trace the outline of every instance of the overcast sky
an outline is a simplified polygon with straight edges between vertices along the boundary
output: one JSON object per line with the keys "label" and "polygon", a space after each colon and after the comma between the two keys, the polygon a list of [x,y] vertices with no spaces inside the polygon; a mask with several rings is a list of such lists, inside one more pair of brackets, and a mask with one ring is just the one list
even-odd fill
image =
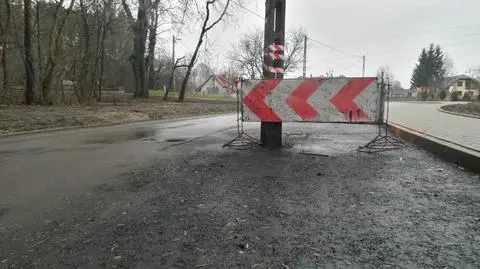
{"label": "overcast sky", "polygon": [[[338,52],[321,46],[312,41],[309,42],[307,73],[316,76],[324,75],[329,69],[333,69],[335,75],[360,76],[362,66],[361,55],[366,55],[366,74],[374,77],[379,66],[388,65],[394,74],[404,87],[409,87],[410,76],[422,48],[432,42],[440,44],[446,53],[453,61],[456,73],[466,73],[469,68],[480,68],[480,0],[356,0],[338,0],[332,1],[310,0],[287,0],[287,28],[296,27],[303,27],[311,39],[344,51],[348,54]],[[228,52],[237,39],[250,30],[264,25],[263,19],[233,4],[236,16],[234,20],[218,27],[209,35],[209,40],[215,45],[211,64],[226,66]],[[193,29],[182,32],[182,41],[178,45],[178,55],[187,54],[194,49],[198,34]],[[251,0],[245,7],[259,14],[264,15],[265,0]],[[294,77],[301,75],[302,70],[288,75]]]}

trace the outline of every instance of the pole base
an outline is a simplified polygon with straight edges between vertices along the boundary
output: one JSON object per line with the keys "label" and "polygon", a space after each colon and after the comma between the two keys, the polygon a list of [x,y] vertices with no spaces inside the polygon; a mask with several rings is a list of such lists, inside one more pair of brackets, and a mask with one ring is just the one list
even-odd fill
{"label": "pole base", "polygon": [[282,146],[282,122],[262,122],[261,125],[261,145],[269,149],[280,149]]}

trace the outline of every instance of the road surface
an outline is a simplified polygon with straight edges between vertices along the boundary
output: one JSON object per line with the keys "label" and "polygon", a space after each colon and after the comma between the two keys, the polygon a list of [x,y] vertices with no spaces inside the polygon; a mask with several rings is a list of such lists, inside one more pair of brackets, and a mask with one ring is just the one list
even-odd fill
{"label": "road surface", "polygon": [[447,140],[475,150],[480,154],[480,119],[454,115],[441,112],[437,108],[450,103],[446,102],[437,102],[433,103],[425,102],[392,102],[390,108],[390,118],[391,122],[395,123]]}
{"label": "road surface", "polygon": [[[284,124],[285,148],[279,152],[253,147],[238,150],[221,146],[236,135],[234,115],[213,117],[159,122],[21,136],[0,139],[0,268],[332,268],[480,268],[480,242],[480,187],[478,175],[468,173],[425,152],[409,146],[401,150],[377,154],[362,154],[355,149],[367,142],[377,134],[374,126],[315,124]],[[259,124],[248,124],[245,131],[258,138]]]}

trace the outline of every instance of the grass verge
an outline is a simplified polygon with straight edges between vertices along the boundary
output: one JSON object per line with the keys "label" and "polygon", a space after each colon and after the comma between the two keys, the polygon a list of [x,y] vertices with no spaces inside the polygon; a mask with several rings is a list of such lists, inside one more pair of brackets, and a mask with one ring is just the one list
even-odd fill
{"label": "grass verge", "polygon": [[144,102],[136,102],[134,103],[108,104],[100,104],[88,106],[31,106],[9,105],[0,105],[0,134],[6,134],[14,132],[29,131],[55,128],[100,125],[128,123],[149,120],[158,120],[168,118],[235,112],[235,103],[229,104],[187,103],[159,102],[158,103]]}
{"label": "grass verge", "polygon": [[[193,92],[186,92],[185,97],[185,98],[190,99],[210,100],[227,101],[236,101],[235,97],[228,96],[211,94],[207,95],[202,95],[201,93]],[[149,95],[153,97],[163,97],[164,95],[164,91],[162,90],[149,90]],[[174,98],[174,99],[178,98],[179,94],[179,92],[170,92],[169,94],[169,98]]]}
{"label": "grass verge", "polygon": [[476,116],[480,116],[480,102],[470,102],[472,103],[462,104],[457,104],[442,106],[442,110],[443,109],[447,111],[459,113]]}

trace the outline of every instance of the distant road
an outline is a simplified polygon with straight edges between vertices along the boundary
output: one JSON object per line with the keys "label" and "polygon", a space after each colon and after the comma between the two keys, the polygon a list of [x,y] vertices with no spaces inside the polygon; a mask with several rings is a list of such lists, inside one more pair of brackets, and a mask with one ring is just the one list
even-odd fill
{"label": "distant road", "polygon": [[392,102],[390,105],[390,121],[416,130],[422,132],[474,149],[480,152],[480,119],[459,116],[441,112],[437,109],[442,106],[450,103],[448,102],[437,102],[433,103],[415,102]]}

